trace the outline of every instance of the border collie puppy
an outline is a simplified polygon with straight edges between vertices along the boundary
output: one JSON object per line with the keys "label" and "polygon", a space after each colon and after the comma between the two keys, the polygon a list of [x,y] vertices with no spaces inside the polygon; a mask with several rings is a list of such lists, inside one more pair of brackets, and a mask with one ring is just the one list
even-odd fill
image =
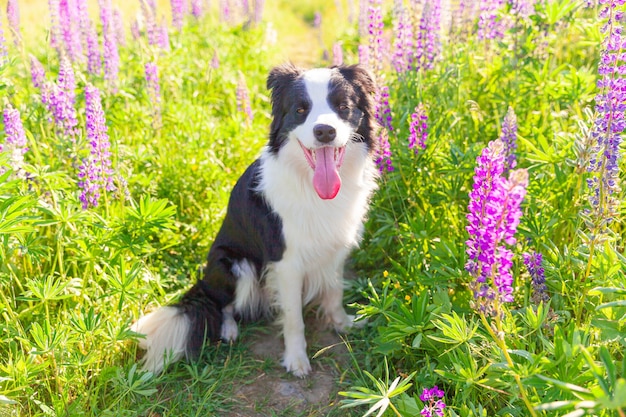
{"label": "border collie puppy", "polygon": [[276,312],[282,326],[285,348],[282,364],[287,370],[301,378],[312,370],[307,356],[302,307],[311,302],[319,304],[322,315],[337,331],[344,331],[353,325],[354,317],[346,314],[342,304],[344,263],[349,253],[359,242],[371,194],[376,188],[377,171],[373,159],[375,152],[374,81],[367,71],[358,65],[304,70],[289,64],[273,68],[267,80],[267,88],[271,89],[272,119],[268,143],[261,155],[243,174],[233,189],[224,221],[209,252],[203,279],[197,282],[176,305],[162,307],[138,320],[132,330],[144,335],[139,347],[148,350],[143,359],[145,369],[159,373],[167,363],[180,359],[197,357],[206,339],[232,341],[238,337],[237,319],[253,320],[269,312]]}

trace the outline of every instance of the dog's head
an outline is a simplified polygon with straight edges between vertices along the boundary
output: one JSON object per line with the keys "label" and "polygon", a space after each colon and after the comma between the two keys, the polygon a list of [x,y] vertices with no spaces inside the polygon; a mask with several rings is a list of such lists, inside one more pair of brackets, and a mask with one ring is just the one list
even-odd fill
{"label": "dog's head", "polygon": [[271,124],[268,148],[271,153],[277,154],[286,144],[296,141],[302,149],[302,157],[313,171],[313,186],[321,199],[334,199],[342,185],[339,173],[347,147],[352,142],[363,143],[371,155],[374,147],[373,134],[375,127],[373,95],[376,88],[372,77],[363,67],[356,65],[304,70],[288,64],[274,68],[270,73],[266,85],[272,92],[271,96],[273,120]]}

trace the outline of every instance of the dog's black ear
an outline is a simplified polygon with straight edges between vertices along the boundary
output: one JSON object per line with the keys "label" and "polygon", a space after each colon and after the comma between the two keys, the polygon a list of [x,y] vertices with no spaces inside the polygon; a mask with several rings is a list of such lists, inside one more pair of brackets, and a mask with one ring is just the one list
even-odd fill
{"label": "dog's black ear", "polygon": [[290,88],[292,87],[294,82],[301,74],[303,70],[290,63],[275,67],[271,70],[267,79],[267,87],[271,92],[271,100],[272,114],[273,118],[270,126],[269,145],[271,152],[277,152],[280,147],[286,138],[280,136],[286,106],[288,102]]}
{"label": "dog's black ear", "polygon": [[267,79],[267,89],[273,91],[289,84],[296,79],[303,71],[303,70],[290,63],[275,67],[271,70]]}
{"label": "dog's black ear", "polygon": [[351,83],[356,86],[366,95],[373,95],[378,90],[373,76],[364,66],[357,64],[353,65],[347,66],[340,65],[337,68],[344,78]]}
{"label": "dog's black ear", "polygon": [[357,104],[358,108],[363,112],[363,116],[358,126],[357,133],[362,136],[369,145],[370,152],[375,152],[378,145],[373,136],[380,130],[375,115],[375,97],[378,88],[372,74],[366,68],[361,65],[357,65],[343,66],[343,65],[336,67],[346,81],[353,85],[358,94],[359,100]]}

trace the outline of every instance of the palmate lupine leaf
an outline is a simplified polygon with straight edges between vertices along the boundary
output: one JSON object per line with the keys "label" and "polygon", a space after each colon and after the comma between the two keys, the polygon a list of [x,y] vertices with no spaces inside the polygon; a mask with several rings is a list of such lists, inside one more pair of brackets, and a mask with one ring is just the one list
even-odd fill
{"label": "palmate lupine leaf", "polygon": [[377,417],[381,416],[390,405],[391,405],[395,412],[395,408],[391,403],[391,398],[398,396],[410,388],[412,385],[411,381],[417,372],[417,370],[405,378],[398,377],[389,384],[388,366],[385,366],[386,374],[386,381],[379,380],[366,370],[364,373],[374,384],[379,392],[372,390],[366,387],[353,387],[353,391],[346,391],[338,393],[351,399],[343,400],[341,408],[348,408],[372,404],[363,417],[369,416],[378,411]]}

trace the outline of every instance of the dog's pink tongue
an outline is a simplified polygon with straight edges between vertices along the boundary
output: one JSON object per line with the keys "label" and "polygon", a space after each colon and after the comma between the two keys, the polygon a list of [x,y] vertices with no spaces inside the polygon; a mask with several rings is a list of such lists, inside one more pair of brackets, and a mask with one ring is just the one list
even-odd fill
{"label": "dog's pink tongue", "polygon": [[320,198],[325,199],[333,199],[338,193],[341,186],[341,181],[334,156],[335,147],[324,147],[316,149],[316,162],[313,181],[314,187]]}

